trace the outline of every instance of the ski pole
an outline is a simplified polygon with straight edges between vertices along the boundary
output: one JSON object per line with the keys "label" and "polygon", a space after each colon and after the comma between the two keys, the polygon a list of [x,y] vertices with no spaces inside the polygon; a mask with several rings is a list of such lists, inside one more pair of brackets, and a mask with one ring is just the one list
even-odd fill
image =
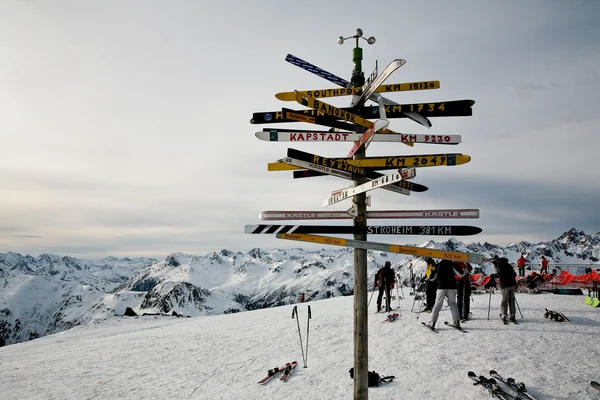
{"label": "ski pole", "polygon": [[398,314],[401,315],[401,314],[400,297],[398,287],[396,287],[397,291],[398,299]]}
{"label": "ski pole", "polygon": [[517,300],[516,299],[516,295],[515,298],[515,304],[516,304],[522,319],[523,319],[523,315],[521,311],[520,307]]}
{"label": "ski pole", "polygon": [[491,286],[489,289],[489,294],[488,311],[488,318],[487,318],[489,321],[490,317],[491,300],[491,293],[492,295]]}
{"label": "ski pole", "polygon": [[372,293],[368,302],[368,304],[367,308],[369,307],[371,300],[375,292],[375,290],[372,290]]}
{"label": "ski pole", "polygon": [[297,306],[294,306],[292,314],[292,319],[296,319],[298,327],[298,331],[299,335],[301,348],[303,361],[306,368],[306,364],[304,352],[303,345],[301,337],[300,327],[299,324],[299,320],[297,310]]}
{"label": "ski pole", "polygon": [[308,306],[308,313],[307,328],[307,332],[306,336],[307,340],[306,341],[306,357],[305,364],[304,368],[308,367],[306,366],[308,358],[308,353],[309,327],[311,316],[311,308],[309,304]]}

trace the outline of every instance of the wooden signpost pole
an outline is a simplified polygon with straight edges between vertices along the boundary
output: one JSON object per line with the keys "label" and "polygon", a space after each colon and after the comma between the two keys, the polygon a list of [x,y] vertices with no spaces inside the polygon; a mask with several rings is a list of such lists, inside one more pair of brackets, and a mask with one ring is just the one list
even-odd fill
{"label": "wooden signpost pole", "polygon": [[[368,400],[368,311],[367,288],[367,249],[361,248],[354,248],[354,315],[353,319],[354,333],[354,400]],[[364,74],[362,70],[362,50],[359,46],[359,40],[362,36],[362,30],[358,29],[356,36],[356,45],[353,51],[354,68],[351,81],[353,87],[361,87],[364,83]],[[367,225],[366,210],[366,193],[362,192],[354,196],[353,201],[356,206],[357,214],[354,218],[354,226],[359,229]],[[366,152],[364,144],[353,154],[353,159],[358,160],[365,158]],[[354,183],[356,187],[367,182],[367,178],[358,176]],[[354,234],[354,240],[367,241],[366,233]],[[365,128],[355,124],[355,132],[363,133]],[[355,106],[360,107],[364,106],[365,101],[363,96]]]}

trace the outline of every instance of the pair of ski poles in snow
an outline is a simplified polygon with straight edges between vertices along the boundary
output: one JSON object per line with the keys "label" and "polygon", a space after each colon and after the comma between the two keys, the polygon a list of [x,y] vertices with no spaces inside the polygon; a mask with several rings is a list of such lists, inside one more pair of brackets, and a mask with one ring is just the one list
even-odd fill
{"label": "pair of ski poles in snow", "polygon": [[[489,290],[489,294],[488,311],[488,319],[487,317],[488,321],[490,318],[491,300],[492,289],[491,287],[487,290]],[[515,295],[515,303],[517,307],[520,314],[522,320],[524,318],[517,300]]]}
{"label": "pair of ski poles in snow", "polygon": [[311,316],[311,308],[308,304],[308,318],[307,322],[306,345],[306,357],[305,354],[301,334],[297,308],[295,305],[292,312],[292,319],[296,319],[297,323],[298,330],[300,343],[304,365],[304,368],[307,368],[308,350],[309,331],[309,327]]}

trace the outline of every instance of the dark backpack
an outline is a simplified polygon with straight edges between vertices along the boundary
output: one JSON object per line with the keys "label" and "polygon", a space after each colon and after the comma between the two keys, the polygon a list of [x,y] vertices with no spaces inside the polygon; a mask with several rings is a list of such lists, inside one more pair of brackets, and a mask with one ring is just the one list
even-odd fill
{"label": "dark backpack", "polygon": [[[394,376],[390,376],[382,377],[374,371],[368,371],[368,386],[371,387],[376,387],[381,383],[385,383],[390,382],[396,377]],[[352,367],[349,371],[349,372],[351,379],[354,379],[354,368]]]}

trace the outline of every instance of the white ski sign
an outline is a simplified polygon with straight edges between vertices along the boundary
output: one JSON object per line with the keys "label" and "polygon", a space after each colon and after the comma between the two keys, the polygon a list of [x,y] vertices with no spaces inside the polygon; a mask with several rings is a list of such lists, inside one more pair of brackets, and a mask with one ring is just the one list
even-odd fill
{"label": "white ski sign", "polygon": [[395,183],[404,179],[409,179],[415,176],[415,168],[409,168],[407,169],[402,169],[401,171],[386,175],[357,186],[344,189],[328,198],[323,201],[323,206],[326,207],[350,198],[355,195],[379,188],[383,188],[390,184]]}
{"label": "white ski sign", "polygon": [[[312,163],[288,157],[281,160],[287,164],[295,166],[300,168],[307,169],[342,178],[350,180],[354,180],[353,174],[350,172],[340,170],[332,168],[322,165]],[[410,195],[410,191],[401,187],[393,185],[386,185],[381,188],[392,191],[398,193],[406,195]]]}
{"label": "white ski sign", "polygon": [[[439,209],[435,210],[391,210],[367,211],[366,217],[369,219],[475,219],[479,218],[479,209]],[[351,219],[355,213],[349,210],[345,211],[264,211],[259,214],[259,219],[264,220],[330,220]]]}
{"label": "white ski sign", "polygon": [[376,79],[365,89],[363,87],[363,93],[355,98],[351,103],[351,107],[353,107],[357,104],[364,98],[369,98],[382,83],[396,70],[406,63],[406,61],[402,59],[397,59],[392,61]]}
{"label": "white ski sign", "polygon": [[[256,132],[255,135],[259,140],[274,142],[328,142],[332,143],[343,142],[355,142],[361,138],[363,134],[351,132],[338,132],[316,131],[312,132],[300,131],[293,131],[267,130],[269,131]],[[392,134],[382,133],[375,133],[372,137],[372,142],[408,142],[426,144],[444,144],[453,145],[461,143],[461,135],[445,135],[423,134],[412,134],[396,133]]]}

